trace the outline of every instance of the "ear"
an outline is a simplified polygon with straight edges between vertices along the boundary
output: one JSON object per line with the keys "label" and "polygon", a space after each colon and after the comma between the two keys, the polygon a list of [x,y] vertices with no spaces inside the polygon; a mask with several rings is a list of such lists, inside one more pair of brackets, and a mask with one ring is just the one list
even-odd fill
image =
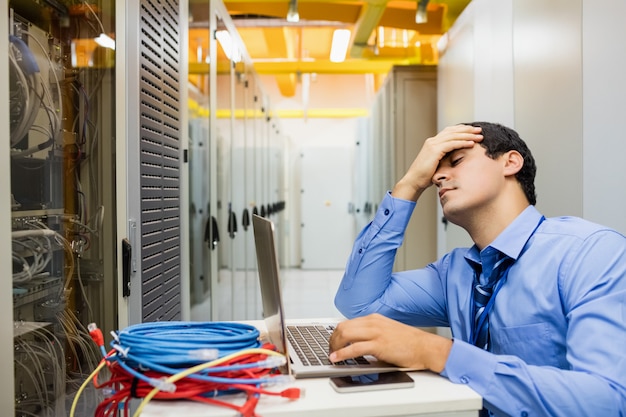
{"label": "ear", "polygon": [[512,176],[516,174],[520,171],[524,164],[524,160],[521,154],[518,151],[512,150],[506,153],[502,156],[504,163],[504,172],[505,176]]}

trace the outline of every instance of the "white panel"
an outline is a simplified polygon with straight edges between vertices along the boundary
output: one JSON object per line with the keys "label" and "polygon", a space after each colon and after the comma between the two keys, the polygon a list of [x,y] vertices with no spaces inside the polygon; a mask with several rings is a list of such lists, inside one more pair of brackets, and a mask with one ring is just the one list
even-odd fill
{"label": "white panel", "polygon": [[[180,254],[181,260],[180,264],[181,278],[181,320],[190,320],[191,304],[191,296],[190,291],[191,287],[190,266],[190,247],[189,243],[190,229],[190,216],[188,210],[183,209],[180,214],[181,222],[180,243],[181,241]],[[180,207],[189,207],[189,189],[187,186],[189,178],[189,164],[181,159],[180,180],[181,184],[180,193]],[[181,151],[181,155],[188,150],[189,144],[189,135],[187,122],[189,119],[187,106],[181,106],[180,110],[181,120],[180,129]],[[180,74],[188,74],[188,36],[181,36],[180,61]],[[188,91],[181,82],[180,97],[180,103],[188,103]],[[180,16],[188,16],[188,2],[183,1],[179,3],[180,11]],[[179,26],[181,33],[188,33],[188,23],[187,19],[180,19]]]}
{"label": "white panel", "polygon": [[440,58],[438,66],[438,116],[437,123],[439,131],[449,125],[474,120],[474,82],[475,74],[474,67],[475,63],[474,44],[474,24],[473,20],[475,5],[471,2],[448,33],[448,42],[446,50]]}
{"label": "white panel", "polygon": [[301,161],[302,183],[302,245],[302,261],[301,268],[306,269],[343,269],[349,256],[355,234],[355,221],[348,208],[352,194],[353,151],[351,147],[311,147],[303,148]]}
{"label": "white panel", "polygon": [[514,127],[514,110],[513,83],[514,79],[512,38],[513,34],[512,21],[512,0],[487,0],[477,2],[474,15],[474,58],[475,66],[474,79],[475,83],[474,92],[474,98],[475,102],[473,120],[495,122]]}
{"label": "white panel", "polygon": [[201,303],[208,295],[209,286],[208,265],[210,255],[208,242],[205,241],[205,229],[209,220],[208,215],[208,197],[206,180],[209,170],[207,161],[208,141],[208,120],[196,118],[191,121],[190,128],[189,165],[190,175],[187,188],[190,196],[190,213],[189,217],[190,231],[190,249],[192,261],[190,267],[192,279],[190,284],[193,297],[192,303]]}
{"label": "white panel", "polygon": [[373,176],[373,147],[372,122],[372,118],[363,118],[358,120],[357,129],[357,146],[355,150],[354,192],[354,196],[352,201],[356,223],[356,230],[359,231],[365,227],[373,217],[373,204],[380,199],[380,195],[373,195],[372,190]]}
{"label": "white panel", "polygon": [[626,165],[623,158],[626,153],[626,142],[623,131],[623,122],[626,111],[626,80],[624,73],[626,66],[626,56],[623,43],[626,38],[626,26],[623,21],[626,14],[626,3],[622,0],[583,0],[583,31],[583,98],[583,214],[585,218],[613,227],[626,234],[626,194],[624,187],[626,176]]}
{"label": "white panel", "polygon": [[582,194],[580,190],[582,182],[582,71],[581,66],[582,12],[581,1],[565,0],[518,0],[513,2],[514,30],[513,36],[515,87],[515,129],[528,144],[536,159],[538,168],[536,181],[537,195],[537,206],[546,216],[563,215],[582,215]]}
{"label": "white panel", "polygon": [[[135,113],[134,107],[129,105],[130,97],[134,92],[131,86],[138,84],[138,77],[139,71],[137,62],[127,57],[129,51],[138,49],[139,29],[138,25],[125,25],[131,15],[136,22],[138,3],[127,3],[121,0],[115,0],[116,26],[115,31],[116,37],[115,94],[117,98],[115,110],[115,126],[117,138],[135,137],[139,135],[131,122]],[[115,168],[117,235],[120,239],[127,237],[134,248],[139,246],[136,230],[137,212],[136,202],[128,197],[139,194],[137,188],[126,180],[130,177],[137,178],[139,174],[138,164],[132,165],[127,163],[128,159],[137,158],[138,151],[124,140],[116,140],[116,170]],[[135,307],[141,304],[139,291],[131,292],[131,297],[122,297],[123,281],[123,266],[121,261],[117,263],[118,290],[118,328],[125,328],[131,323],[139,322],[139,309]],[[118,245],[117,253],[118,259],[122,259],[122,247]]]}
{"label": "white panel", "polygon": [[254,253],[252,230],[251,226],[245,231],[242,223],[243,219],[243,210],[247,208],[250,216],[253,208],[247,203],[253,200],[251,191],[247,185],[252,183],[254,173],[249,170],[250,166],[248,162],[252,159],[252,155],[255,150],[251,147],[246,148],[240,147],[235,147],[232,156],[233,170],[234,174],[231,179],[233,185],[232,206],[237,222],[237,232],[233,242],[234,264],[228,264],[236,269],[253,269],[256,267]]}

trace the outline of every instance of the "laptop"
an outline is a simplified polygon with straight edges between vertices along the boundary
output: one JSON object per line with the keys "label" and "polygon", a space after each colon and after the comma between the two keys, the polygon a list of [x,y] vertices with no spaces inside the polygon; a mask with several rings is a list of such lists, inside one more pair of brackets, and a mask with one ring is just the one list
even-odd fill
{"label": "laptop", "polygon": [[287,364],[284,372],[292,375],[296,378],[342,376],[360,375],[393,371],[401,369],[376,359],[372,356],[367,356],[356,358],[340,363],[331,363],[327,358],[329,351],[328,340],[337,322],[312,320],[306,323],[302,320],[286,323],[284,313],[279,274],[279,266],[274,237],[274,225],[271,220],[257,215],[253,215],[253,226],[264,319],[266,325],[268,341],[276,346],[277,350],[287,356]]}

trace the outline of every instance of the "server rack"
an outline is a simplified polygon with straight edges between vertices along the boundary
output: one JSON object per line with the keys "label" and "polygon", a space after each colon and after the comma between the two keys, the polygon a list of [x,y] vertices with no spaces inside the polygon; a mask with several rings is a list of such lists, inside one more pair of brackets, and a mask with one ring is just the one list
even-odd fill
{"label": "server rack", "polygon": [[[12,256],[4,272],[10,279],[13,334],[13,374],[12,407],[16,415],[65,415],[68,404],[85,377],[96,367],[102,356],[88,334],[87,323],[96,322],[104,329],[114,329],[117,311],[115,292],[117,284],[114,234],[110,233],[116,222],[114,199],[115,192],[113,152],[115,119],[111,117],[115,101],[113,69],[114,59],[113,45],[103,46],[98,41],[113,40],[114,16],[111,2],[76,4],[72,2],[26,0],[5,2],[3,12],[7,23],[4,40],[7,44],[6,87],[9,119],[2,151],[8,158],[10,189],[0,197],[10,205],[1,215],[10,219],[10,245],[2,246]],[[101,394],[91,390],[84,395],[80,408],[87,412],[93,404],[97,404]]]}

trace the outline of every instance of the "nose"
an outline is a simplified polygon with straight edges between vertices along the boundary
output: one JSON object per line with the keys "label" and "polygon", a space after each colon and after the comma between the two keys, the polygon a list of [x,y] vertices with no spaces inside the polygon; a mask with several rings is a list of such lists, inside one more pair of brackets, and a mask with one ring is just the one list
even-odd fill
{"label": "nose", "polygon": [[444,182],[447,178],[448,180],[448,174],[447,169],[439,165],[433,175],[432,179],[432,183],[438,187],[440,187],[443,181]]}

